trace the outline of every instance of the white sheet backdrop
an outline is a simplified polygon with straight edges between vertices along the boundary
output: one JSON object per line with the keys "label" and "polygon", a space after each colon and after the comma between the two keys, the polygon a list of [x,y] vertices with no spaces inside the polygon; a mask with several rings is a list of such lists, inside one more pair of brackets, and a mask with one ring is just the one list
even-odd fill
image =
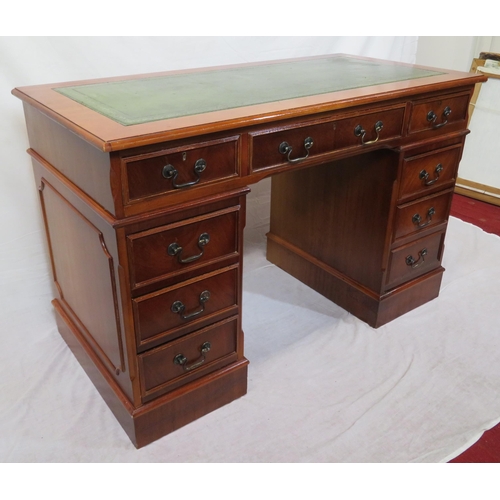
{"label": "white sheet backdrop", "polygon": [[[280,302],[267,282],[280,272],[265,265],[260,244],[268,218],[268,183],[255,185],[249,199],[247,254],[245,262],[245,310],[257,311],[254,301],[272,305],[261,319],[266,325],[262,329],[254,314],[245,316],[247,355],[250,359],[250,390],[253,395],[210,415],[143,450],[136,452],[57,334],[51,305],[52,290],[36,190],[31,170],[21,102],[9,94],[17,86],[204,66],[340,52],[414,62],[417,37],[173,37],[105,38],[23,37],[0,39],[0,127],[0,207],[2,240],[0,246],[1,305],[0,324],[0,462],[106,461],[265,461],[362,461],[442,461],[473,440],[500,416],[500,409],[493,386],[500,382],[498,357],[485,334],[498,331],[494,301],[499,299],[497,287],[481,289],[489,276],[499,280],[500,243],[469,226],[453,221],[456,237],[451,249],[455,272],[444,273],[453,282],[445,281],[444,298],[429,305],[424,314],[416,312],[375,332],[314,294],[305,300],[318,329],[310,334],[302,327],[293,331],[280,320]],[[316,360],[304,359],[310,374],[300,381],[310,386],[290,384],[285,392],[271,381],[296,376],[302,348],[315,341],[324,355]],[[327,388],[316,386],[325,367],[335,386],[336,397],[318,411],[296,411],[315,404]],[[485,370],[468,370],[467,351],[480,345],[474,357],[485,355]],[[227,424],[254,409],[258,416],[245,431],[237,424],[232,430]],[[295,296],[303,287],[285,276],[291,309],[297,311]],[[407,392],[420,392],[428,402],[407,407]],[[205,428],[227,428],[226,438],[216,433],[206,439]],[[458,400],[441,415],[440,398]],[[302,426],[318,428],[314,441],[301,432]],[[472,245],[465,257],[460,256],[461,236]],[[470,297],[455,311],[454,298],[469,293]],[[354,393],[347,388],[356,381],[374,381],[373,387],[356,384]],[[438,319],[430,333],[426,321],[431,314]],[[408,385],[401,384],[409,372],[419,375]],[[449,431],[446,419],[454,414],[458,423]],[[383,352],[386,348],[397,354],[389,364]],[[446,299],[447,287],[458,291]],[[488,256],[480,253],[487,239]],[[357,356],[358,365],[354,372],[350,364]],[[387,407],[381,404],[385,399],[397,404]],[[292,417],[283,424],[275,416]],[[449,322],[457,317],[452,336]],[[483,257],[479,265],[474,262],[478,253]],[[326,349],[332,339],[336,350]],[[258,335],[259,342],[251,342],[251,335]],[[341,325],[346,336],[337,337]],[[371,419],[362,419],[368,408]],[[334,424],[327,416],[336,415]],[[432,392],[437,385],[442,392]],[[295,317],[297,322],[306,312]]]}

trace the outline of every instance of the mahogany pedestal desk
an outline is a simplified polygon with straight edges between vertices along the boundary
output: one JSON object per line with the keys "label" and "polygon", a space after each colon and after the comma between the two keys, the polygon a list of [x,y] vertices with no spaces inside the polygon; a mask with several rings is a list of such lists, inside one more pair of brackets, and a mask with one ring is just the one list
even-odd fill
{"label": "mahogany pedestal desk", "polygon": [[23,100],[33,165],[41,201],[57,297],[53,301],[60,332],[135,445],[139,448],[247,393],[247,361],[244,356],[241,320],[242,296],[242,254],[247,186],[272,174],[271,221],[267,251],[267,259],[375,328],[438,296],[443,269],[441,263],[451,198],[465,139],[469,102],[476,83],[486,79],[482,76],[341,55],[18,88],[12,93]]}

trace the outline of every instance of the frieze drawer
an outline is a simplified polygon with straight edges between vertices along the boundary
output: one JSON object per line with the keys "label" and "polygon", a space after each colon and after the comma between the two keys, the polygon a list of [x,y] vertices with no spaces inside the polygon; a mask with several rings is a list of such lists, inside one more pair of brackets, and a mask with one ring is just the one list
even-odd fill
{"label": "frieze drawer", "polygon": [[125,182],[124,203],[129,204],[134,201],[165,193],[172,193],[187,189],[197,185],[202,185],[239,175],[239,150],[238,145],[239,135],[222,139],[185,145],[122,158]]}
{"label": "frieze drawer", "polygon": [[465,121],[467,117],[469,99],[470,95],[466,93],[455,95],[446,95],[439,98],[421,101],[415,101],[412,106],[409,128],[410,134],[428,130],[435,130],[446,129],[446,127],[456,122]]}
{"label": "frieze drawer", "polygon": [[225,366],[237,360],[238,324],[238,318],[229,318],[178,340],[151,350],[138,356],[142,395],[144,401],[146,401],[184,385]]}
{"label": "frieze drawer", "polygon": [[177,277],[190,270],[201,270],[209,265],[223,262],[233,256],[238,256],[238,232],[239,206],[196,217],[177,223],[158,227],[127,236],[131,281],[132,288],[136,288],[173,275]]}
{"label": "frieze drawer", "polygon": [[288,125],[282,128],[259,131],[250,133],[252,156],[252,170],[256,171],[289,164],[294,165],[319,155],[333,151],[334,147],[334,125],[332,121],[317,122]]}
{"label": "frieze drawer", "polygon": [[143,350],[159,343],[184,335],[210,323],[237,313],[238,309],[238,277],[239,269],[236,265],[189,280],[178,285],[170,287],[133,299],[134,319],[138,349]]}
{"label": "frieze drawer", "polygon": [[405,107],[400,107],[393,109],[386,109],[371,113],[343,119],[336,122],[335,145],[335,149],[341,149],[372,144],[383,141],[400,137],[402,133]]}
{"label": "frieze drawer", "polygon": [[340,149],[366,145],[400,137],[402,136],[405,107],[385,109],[372,113],[356,115],[335,120],[331,117],[328,121],[305,124],[295,124],[276,129],[265,130],[250,133],[252,148],[252,171],[297,164]]}

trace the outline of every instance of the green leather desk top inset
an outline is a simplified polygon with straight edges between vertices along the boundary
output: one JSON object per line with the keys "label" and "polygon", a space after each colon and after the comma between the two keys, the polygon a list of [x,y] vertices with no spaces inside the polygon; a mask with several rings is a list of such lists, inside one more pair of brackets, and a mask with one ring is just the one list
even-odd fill
{"label": "green leather desk top inset", "polygon": [[266,103],[333,92],[438,75],[442,73],[412,67],[381,63],[336,56],[306,60],[221,69],[207,70],[202,72],[184,73],[137,79],[55,88],[54,90],[91,109],[123,125],[133,125],[167,119]]}

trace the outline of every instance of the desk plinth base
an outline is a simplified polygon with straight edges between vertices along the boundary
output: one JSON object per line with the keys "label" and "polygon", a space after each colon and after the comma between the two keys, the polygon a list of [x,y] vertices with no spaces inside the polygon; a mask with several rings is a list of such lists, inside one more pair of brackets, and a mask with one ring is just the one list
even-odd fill
{"label": "desk plinth base", "polygon": [[416,308],[437,297],[439,293],[444,268],[441,267],[427,274],[398,287],[382,295],[377,294],[352,282],[332,268],[269,232],[267,238],[267,259],[274,264],[316,291],[374,328],[377,328]]}
{"label": "desk plinth base", "polygon": [[132,405],[87,343],[60,304],[57,299],[52,302],[55,309],[58,328],[61,335],[135,446],[140,448],[213,411],[246,394],[247,390],[247,371],[248,361],[244,359],[175,391],[136,408]]}

